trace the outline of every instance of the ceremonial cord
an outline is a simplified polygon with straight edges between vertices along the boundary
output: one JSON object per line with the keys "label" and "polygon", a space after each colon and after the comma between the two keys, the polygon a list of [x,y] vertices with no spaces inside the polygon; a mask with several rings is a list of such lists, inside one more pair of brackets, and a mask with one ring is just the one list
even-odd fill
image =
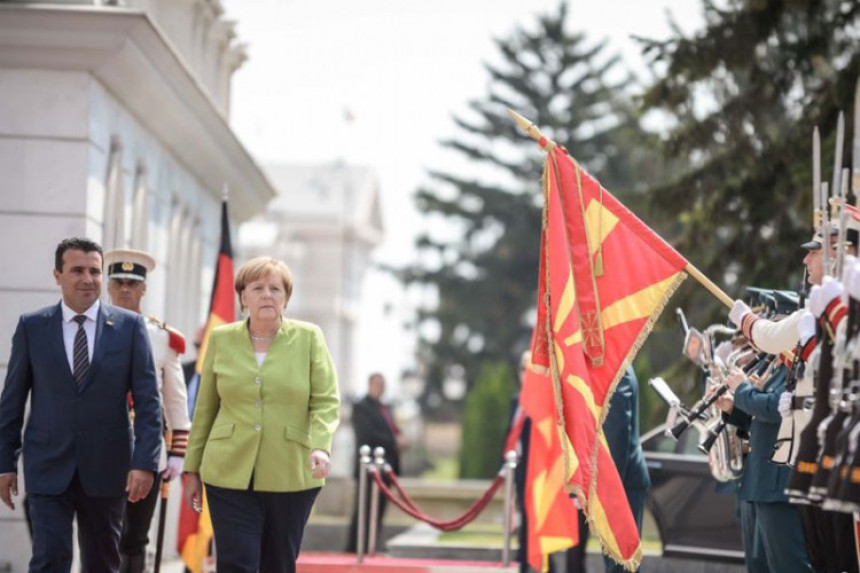
{"label": "ceremonial cord", "polygon": [[504,482],[504,476],[500,473],[480,498],[459,517],[448,521],[436,520],[422,511],[406,493],[390,466],[386,466],[383,470],[402,499],[394,494],[385,483],[378,470],[371,469],[370,474],[384,495],[402,511],[412,517],[443,531],[454,531],[460,529],[473,520],[483,511],[499,488]]}

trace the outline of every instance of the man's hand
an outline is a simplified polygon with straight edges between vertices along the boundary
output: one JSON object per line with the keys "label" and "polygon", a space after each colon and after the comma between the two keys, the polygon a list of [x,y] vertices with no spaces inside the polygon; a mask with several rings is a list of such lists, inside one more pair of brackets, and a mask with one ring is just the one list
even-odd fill
{"label": "man's hand", "polygon": [[197,513],[201,513],[203,508],[203,492],[202,483],[198,474],[193,472],[186,472],[184,485],[185,497],[187,503],[191,509]]}
{"label": "man's hand", "polygon": [[731,414],[734,408],[734,401],[732,396],[728,394],[722,394],[717,400],[716,404],[719,409],[723,412],[727,414]]}
{"label": "man's hand", "polygon": [[744,316],[752,312],[749,306],[740,300],[736,300],[732,308],[729,313],[729,318],[739,329]]}
{"label": "man's hand", "polygon": [[162,473],[162,477],[164,481],[169,481],[181,475],[184,461],[184,458],[179,456],[169,456],[167,462],[167,466]]}
{"label": "man's hand", "polygon": [[153,472],[143,470],[133,469],[128,473],[126,492],[128,495],[127,500],[133,504],[145,498],[148,494],[154,482],[154,476]]}
{"label": "man's hand", "polygon": [[749,377],[749,381],[754,387],[760,391],[762,391],[768,379],[762,379],[759,375],[755,374],[751,374]]}
{"label": "man's hand", "polygon": [[747,380],[747,375],[741,370],[736,368],[732,370],[726,378],[725,382],[731,391],[735,391],[740,384]]}
{"label": "man's hand", "polygon": [[9,507],[11,510],[15,510],[15,505],[12,499],[12,496],[18,496],[17,473],[9,473],[0,476],[0,497],[5,505]]}
{"label": "man's hand", "polygon": [[328,453],[319,449],[311,450],[310,457],[310,467],[312,475],[315,479],[324,479],[330,473],[331,467],[330,459]]}

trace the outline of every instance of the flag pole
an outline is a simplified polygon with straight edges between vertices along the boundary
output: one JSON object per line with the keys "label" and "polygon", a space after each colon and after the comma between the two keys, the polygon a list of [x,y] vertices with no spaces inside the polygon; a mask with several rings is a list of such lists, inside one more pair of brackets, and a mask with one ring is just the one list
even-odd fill
{"label": "flag pole", "polygon": [[[517,125],[530,137],[539,143],[546,151],[550,151],[555,148],[557,144],[543,135],[537,127],[530,121],[512,109],[508,108],[507,111]],[[716,298],[728,308],[732,308],[734,304],[734,300],[730,297],[718,286],[693,265],[688,262],[685,268],[686,271]]]}

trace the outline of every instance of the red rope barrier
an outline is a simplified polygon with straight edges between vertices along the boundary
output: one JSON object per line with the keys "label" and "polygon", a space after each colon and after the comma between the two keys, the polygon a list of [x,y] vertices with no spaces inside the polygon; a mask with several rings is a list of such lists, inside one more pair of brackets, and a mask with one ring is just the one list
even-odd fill
{"label": "red rope barrier", "polygon": [[489,503],[493,496],[504,481],[504,477],[500,473],[481,497],[461,516],[449,521],[436,520],[422,511],[408,496],[396,476],[390,469],[386,467],[386,474],[403,499],[395,496],[385,483],[378,471],[370,471],[371,475],[383,494],[402,511],[416,519],[423,521],[438,529],[445,531],[456,531],[475,519]]}
{"label": "red rope barrier", "polygon": [[[476,502],[460,517],[450,522],[452,524],[463,522],[458,528],[475,519],[490,501],[500,484],[505,479],[501,473],[496,478],[500,482],[499,484],[493,483],[480,499]],[[432,519],[430,516],[420,510],[414,502],[408,495],[402,487],[396,475],[389,465],[383,466],[386,474],[395,486],[404,501],[428,519]]]}

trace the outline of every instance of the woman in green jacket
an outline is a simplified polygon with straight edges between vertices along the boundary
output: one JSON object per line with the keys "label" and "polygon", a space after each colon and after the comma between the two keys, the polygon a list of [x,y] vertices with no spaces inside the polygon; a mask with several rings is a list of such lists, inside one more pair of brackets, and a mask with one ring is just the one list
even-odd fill
{"label": "woman in green jacket", "polygon": [[206,493],[214,531],[219,573],[245,572],[278,573],[294,571],[304,528],[314,501],[330,470],[330,448],[339,417],[339,399],[336,373],[319,327],[308,323],[286,319],[282,316],[292,291],[292,280],[286,264],[271,257],[258,257],[245,264],[237,273],[234,286],[248,319],[214,328],[208,341],[192,427],[185,460],[187,502],[197,511],[202,511],[202,484],[206,484]]}

